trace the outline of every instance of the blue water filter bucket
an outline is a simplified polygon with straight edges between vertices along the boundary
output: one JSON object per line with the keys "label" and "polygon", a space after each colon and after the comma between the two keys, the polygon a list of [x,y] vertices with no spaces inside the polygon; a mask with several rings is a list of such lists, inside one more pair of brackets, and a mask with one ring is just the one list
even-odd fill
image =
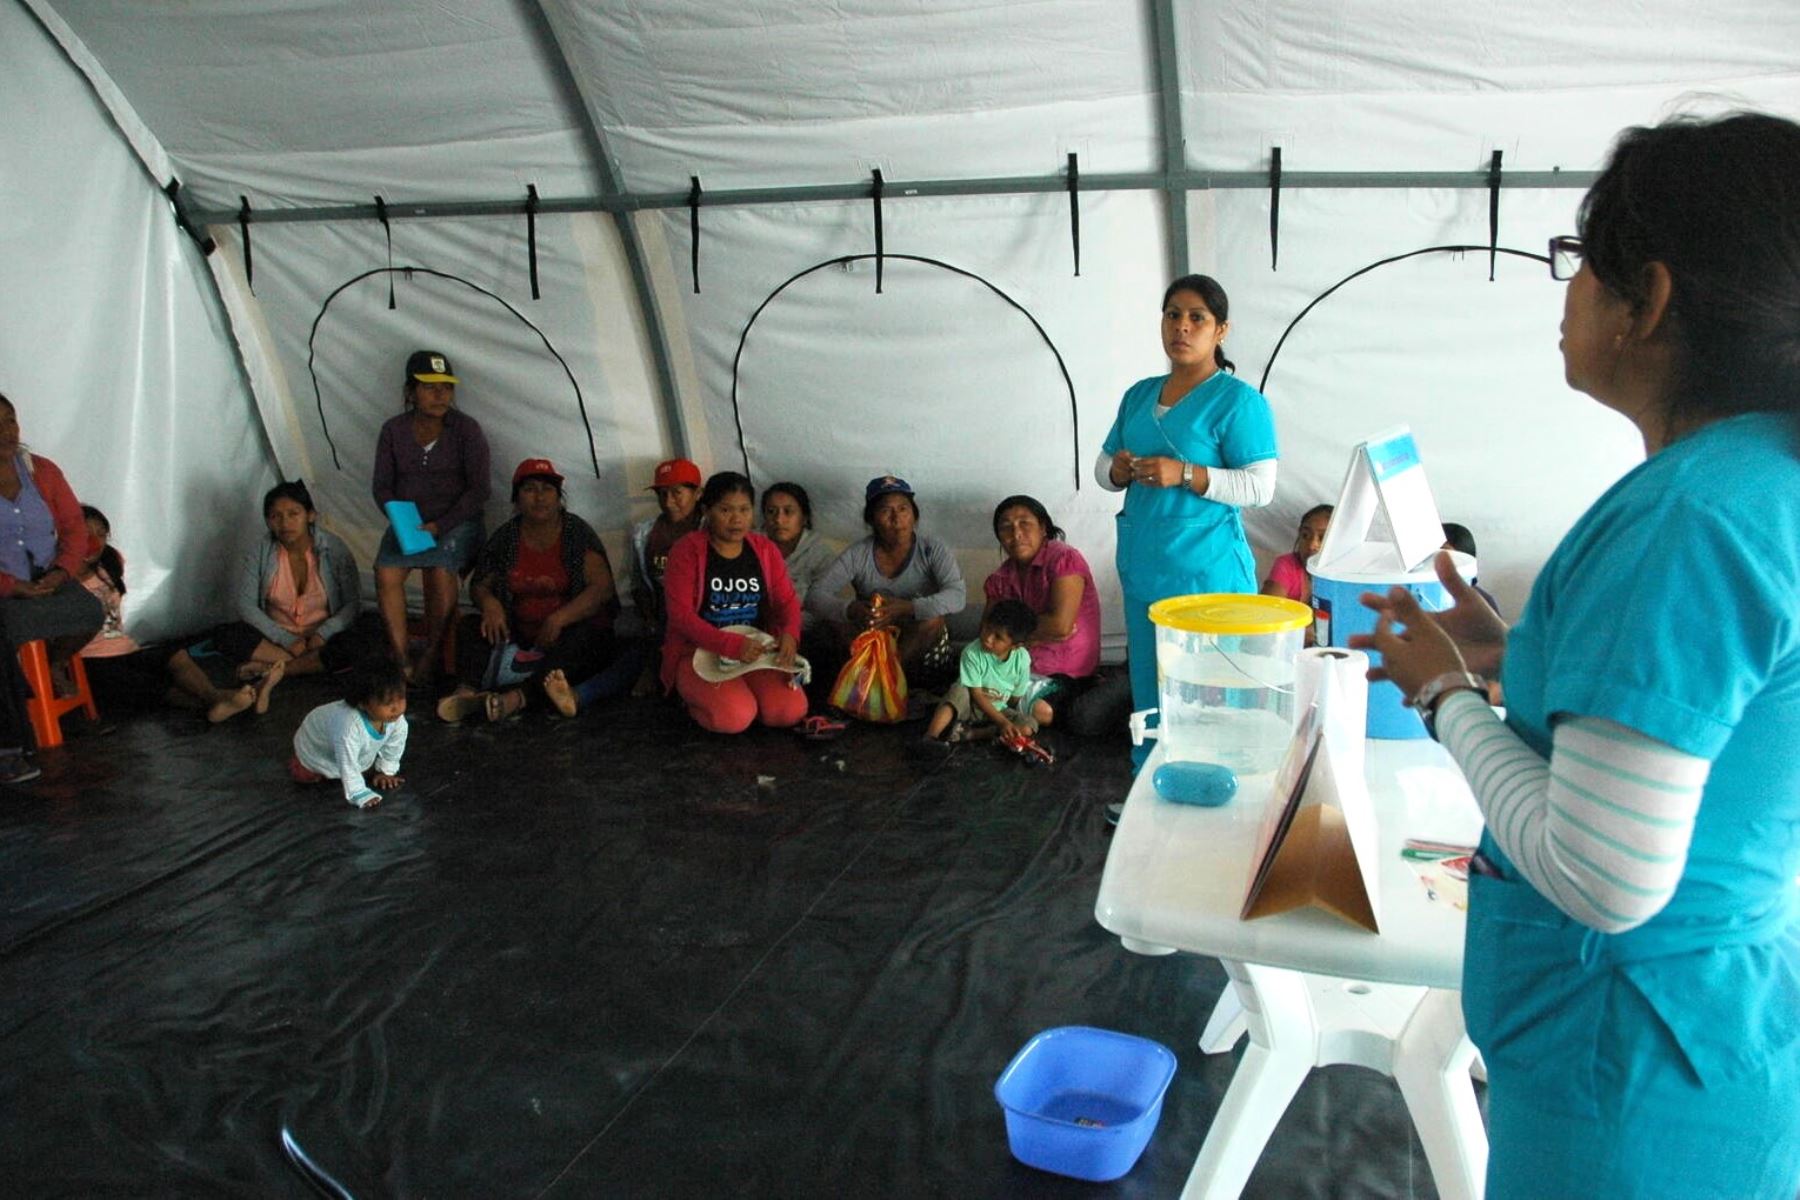
{"label": "blue water filter bucket", "polygon": [[[1384,592],[1394,586],[1405,586],[1428,612],[1450,607],[1452,597],[1439,581],[1431,559],[1416,571],[1316,569],[1316,558],[1308,563],[1312,578],[1317,644],[1347,648],[1351,636],[1372,633],[1379,617],[1360,602],[1364,592]],[[1406,704],[1397,686],[1387,680],[1369,686],[1367,710],[1367,737],[1380,739],[1401,740],[1428,736],[1420,716]],[[1467,580],[1475,577],[1476,559],[1459,552],[1451,552],[1459,573]],[[1372,666],[1380,663],[1381,655],[1368,651]]]}

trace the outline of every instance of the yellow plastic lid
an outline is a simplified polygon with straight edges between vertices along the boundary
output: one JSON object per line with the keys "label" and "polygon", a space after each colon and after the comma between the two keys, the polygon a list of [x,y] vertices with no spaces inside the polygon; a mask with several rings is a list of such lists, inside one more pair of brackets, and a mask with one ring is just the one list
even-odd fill
{"label": "yellow plastic lid", "polygon": [[1255,594],[1211,593],[1170,597],[1153,603],[1149,609],[1150,619],[1158,626],[1199,634],[1250,635],[1273,634],[1302,629],[1313,621],[1313,611],[1309,606],[1287,598]]}

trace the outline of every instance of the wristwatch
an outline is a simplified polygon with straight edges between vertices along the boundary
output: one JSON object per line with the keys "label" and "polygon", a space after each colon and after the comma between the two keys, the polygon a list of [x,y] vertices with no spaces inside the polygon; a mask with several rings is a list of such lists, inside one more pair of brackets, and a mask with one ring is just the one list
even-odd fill
{"label": "wristwatch", "polygon": [[1194,471],[1194,464],[1190,462],[1184,462],[1182,466],[1181,475],[1181,482],[1183,486],[1191,491]]}
{"label": "wristwatch", "polygon": [[1473,690],[1479,695],[1486,697],[1486,683],[1482,678],[1465,671],[1444,672],[1428,681],[1405,703],[1419,713],[1429,736],[1436,740],[1435,717],[1440,698],[1447,692],[1465,688]]}

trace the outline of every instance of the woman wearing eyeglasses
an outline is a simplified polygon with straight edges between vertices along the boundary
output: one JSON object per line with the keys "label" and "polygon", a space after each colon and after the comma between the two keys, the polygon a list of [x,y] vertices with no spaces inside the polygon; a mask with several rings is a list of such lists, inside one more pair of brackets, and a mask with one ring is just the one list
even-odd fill
{"label": "woman wearing eyeglasses", "polygon": [[[1406,592],[1367,598],[1383,617],[1364,644],[1383,653],[1385,671],[1415,703],[1466,773],[1488,824],[1471,878],[1463,999],[1468,1029],[1488,1068],[1489,1200],[1564,1196],[1793,1198],[1800,1189],[1800,888],[1800,757],[1792,750],[1800,703],[1800,125],[1767,115],[1744,114],[1627,130],[1579,213],[1580,236],[1551,242],[1552,273],[1568,280],[1561,343],[1567,381],[1637,426],[1648,457],[1595,502],[1545,563],[1518,625],[1510,629],[1440,560],[1455,607],[1427,615]],[[1502,672],[1508,715],[1498,718],[1472,674]]]}

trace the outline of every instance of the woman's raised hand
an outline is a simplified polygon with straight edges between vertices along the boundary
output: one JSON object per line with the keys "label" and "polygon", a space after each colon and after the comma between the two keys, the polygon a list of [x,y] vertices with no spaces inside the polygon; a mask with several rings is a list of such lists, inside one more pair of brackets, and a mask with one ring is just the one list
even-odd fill
{"label": "woman's raised hand", "polygon": [[[1451,608],[1425,615],[1414,597],[1403,588],[1392,589],[1388,594],[1364,593],[1362,603],[1376,612],[1410,627],[1413,623],[1407,612],[1417,612],[1443,633],[1460,657],[1461,667],[1454,663],[1444,670],[1466,669],[1491,679],[1498,677],[1505,650],[1508,626],[1478,592],[1459,573],[1449,552],[1440,552],[1433,563],[1439,578],[1453,600]],[[1352,636],[1351,648],[1376,650],[1386,656],[1386,648],[1377,643],[1382,631],[1378,627],[1377,634]],[[1393,674],[1383,668],[1372,668],[1371,679],[1394,678]]]}

